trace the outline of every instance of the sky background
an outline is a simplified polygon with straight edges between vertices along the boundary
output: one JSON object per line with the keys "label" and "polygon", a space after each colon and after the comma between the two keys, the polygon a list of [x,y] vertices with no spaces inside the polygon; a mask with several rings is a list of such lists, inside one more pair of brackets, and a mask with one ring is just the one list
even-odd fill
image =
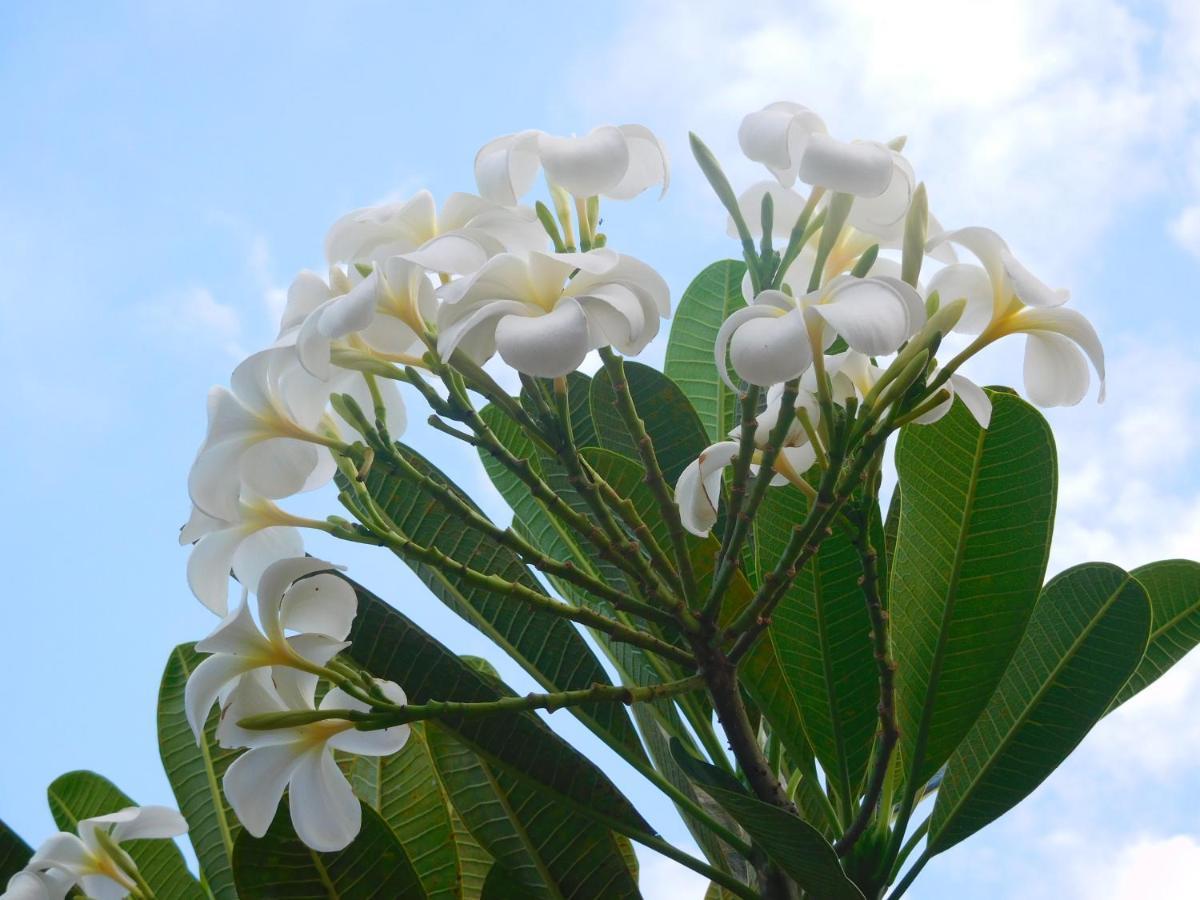
{"label": "sky background", "polygon": [[[997,227],[1022,259],[1051,284],[1071,287],[1074,305],[1097,324],[1109,354],[1109,401],[1053,412],[1062,470],[1052,568],[1100,558],[1131,566],[1166,556],[1200,556],[1200,364],[1195,356],[1200,301],[1200,4],[1053,0],[916,2],[688,3],[5,3],[0,6],[0,372],[4,377],[0,558],[4,558],[0,816],[35,844],[52,828],[43,787],[62,771],[96,768],[142,803],[174,803],[157,758],[154,718],[159,677],[171,646],[203,636],[215,622],[188,592],[177,532],[188,513],[185,475],[204,428],[204,394],[245,354],[272,340],[288,281],[302,267],[320,267],[323,233],[341,212],[429,187],[437,197],[474,188],[470,163],[487,138],[525,128],[580,134],[601,123],[643,122],[664,138],[675,162],[669,195],[606,207],[610,244],[656,265],[678,294],[706,263],[735,253],[720,211],[686,156],[686,130],[699,131],[741,185],[764,176],[736,152],[741,116],[779,98],[814,106],[838,136],[886,139],[901,134],[943,224]],[[931,863],[909,897],[1138,900],[1200,896],[1200,658],[1191,658],[1098,727],[1069,761],[1017,810]],[[459,652],[487,655],[518,690],[532,682],[440,606],[399,561],[377,552],[312,540],[308,549],[337,561]],[[593,755],[671,840],[689,840],[670,805],[561,712],[553,724]],[[436,457],[498,517],[504,511],[474,458],[415,429],[407,438]],[[703,879],[644,853],[643,891],[651,899],[702,897]],[[980,360],[973,373],[983,382],[1019,381],[1020,339]],[[334,512],[335,499],[325,492],[289,505],[308,514]],[[645,357],[660,361],[662,340]]]}

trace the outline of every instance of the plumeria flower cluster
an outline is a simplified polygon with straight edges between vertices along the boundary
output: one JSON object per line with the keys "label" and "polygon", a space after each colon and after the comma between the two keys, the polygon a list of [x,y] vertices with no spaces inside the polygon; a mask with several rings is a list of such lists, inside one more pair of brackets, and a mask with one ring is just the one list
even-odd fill
{"label": "plumeria flower cluster", "polygon": [[76,833],[59,832],[47,838],[35,852],[26,867],[11,878],[3,895],[4,900],[63,900],[73,888],[81,888],[84,894],[93,900],[120,900],[131,895],[141,897],[151,894],[131,855],[120,846],[124,841],[143,839],[170,839],[188,832],[187,823],[177,811],[161,806],[130,807],[108,814],[79,820]]}
{"label": "plumeria flower cluster", "polygon": [[[223,792],[250,835],[264,835],[286,790],[295,831],[308,846],[325,852],[346,847],[362,825],[358,800],[334,761],[334,751],[385,757],[402,749],[410,732],[406,724],[359,729],[363,713],[406,706],[402,688],[355,672],[336,657],[345,648],[358,603],[353,589],[325,561],[304,557],[303,528],[337,533],[337,525],[287,513],[278,502],[329,483],[365,429],[347,409],[373,410],[375,423],[392,440],[404,431],[407,415],[397,382],[423,378],[453,362],[482,366],[495,356],[525,376],[561,377],[577,369],[589,352],[605,346],[636,355],[654,338],[671,307],[667,284],[647,264],[609,248],[600,227],[600,197],[627,199],[669,181],[668,159],[658,139],[641,125],[603,126],[580,138],[528,131],[500,138],[482,148],[475,165],[479,194],[454,193],[439,207],[430,193],[352,211],[334,222],[324,242],[328,274],[302,271],[290,286],[276,341],[238,364],[227,387],[213,387],[208,399],[208,429],[188,477],[193,512],[179,538],[192,548],[186,572],[192,592],[222,621],[195,648],[208,656],[191,675],[186,688],[186,716],[199,742],[214,704],[222,710],[215,737],[223,747],[244,749],[224,775]],[[545,174],[551,204],[521,205],[540,170]],[[247,588],[231,610],[229,573]]]}
{"label": "plumeria flower cluster", "polygon": [[[745,155],[766,167],[775,180],[759,182],[734,199],[718,170],[706,171],[730,211],[729,233],[742,237],[750,264],[742,288],[748,305],[727,317],[716,338],[715,357],[720,376],[736,391],[733,375],[749,386],[768,388],[768,405],[757,421],[755,461],[778,414],[782,383],[800,379],[797,407],[809,429],[791,432],[774,457],[775,481],[808,487],[802,472],[821,458],[813,395],[823,391],[831,403],[878,401],[874,389],[889,368],[914,362],[903,350],[931,329],[939,342],[949,330],[974,336],[968,346],[941,370],[930,365],[927,381],[941,389],[940,399],[911,420],[928,425],[948,413],[956,397],[986,429],[992,408],[986,392],[957,371],[964,361],[999,338],[1016,333],[1026,334],[1024,377],[1028,397],[1042,406],[1073,405],[1087,395],[1090,363],[1100,378],[1100,400],[1104,394],[1104,353],[1095,330],[1081,314],[1065,307],[1068,292],[1049,288],[1014,256],[1002,238],[987,228],[969,227],[948,231],[929,213],[924,189],[902,151],[903,139],[887,143],[836,140],[816,112],[798,104],[780,101],[745,117],[737,136]],[[715,522],[723,471],[739,454],[740,443],[736,440],[714,444],[682,473],[675,490],[685,528],[706,535]],[[925,285],[916,278],[926,257],[938,267]],[[979,264],[958,262],[956,245],[975,255]],[[775,239],[788,242],[783,255],[771,250]],[[793,189],[797,181],[811,186],[806,196]],[[935,329],[929,319],[939,310]]]}

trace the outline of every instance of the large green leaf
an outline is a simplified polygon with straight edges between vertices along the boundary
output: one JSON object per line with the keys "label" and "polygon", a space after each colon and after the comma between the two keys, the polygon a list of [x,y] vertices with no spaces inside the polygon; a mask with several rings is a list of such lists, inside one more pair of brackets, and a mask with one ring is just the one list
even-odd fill
{"label": "large green leaf", "polygon": [[1038,596],[1046,565],[1053,518],[1057,478],[1054,442],[1048,425],[1037,411],[1010,392],[988,391],[994,407],[989,429],[981,429],[960,401],[935,425],[907,425],[899,439],[895,458],[902,490],[894,564],[890,573],[889,610],[892,621],[901,750],[915,784],[925,782],[946,761],[986,704],[1019,642]]}
{"label": "large green leaf", "polygon": [[464,860],[460,859],[449,800],[437,779],[424,727],[419,723],[413,723],[409,739],[400,752],[384,757],[349,756],[343,762],[343,767],[356,793],[362,801],[380,813],[400,842],[428,897],[447,900],[461,896],[461,886],[469,876],[463,869]]}
{"label": "large green leaf", "polygon": [[614,833],[580,815],[571,805],[562,803],[555,795],[486,762],[440,727],[430,725],[427,732],[437,775],[467,826],[505,875],[495,876],[504,887],[520,886],[521,894],[502,894],[490,875],[484,896],[523,896],[535,898],[576,898],[580,900],[639,897],[634,876]]}
{"label": "large green leaf", "polygon": [[283,802],[267,834],[257,840],[244,830],[236,841],[234,853],[234,872],[240,900],[395,900],[399,898],[422,900],[426,894],[400,843],[379,814],[364,804],[362,808],[362,827],[357,837],[343,850],[331,853],[317,852],[303,844],[293,831],[288,806]]}
{"label": "large green leaf", "polygon": [[745,305],[741,285],[746,265],[740,261],[726,260],[711,264],[695,278],[685,291],[674,314],[664,365],[664,373],[677,383],[691,401],[705,427],[709,442],[721,441],[735,423],[738,397],[718,377],[714,355],[715,340],[719,329],[729,315]]}
{"label": "large green leaf", "polygon": [[678,763],[698,785],[726,810],[747,832],[756,846],[808,894],[826,900],[863,900],[863,895],[843,871],[833,847],[808,823],[784,810],[751,797],[735,778],[687,753],[679,743],[673,743],[673,749]]}
{"label": "large green leaf", "polygon": [[25,867],[33,853],[33,849],[14,831],[4,822],[0,819],[0,884],[6,884],[10,877]]}
{"label": "large green leaf", "polygon": [[1150,627],[1150,608],[1145,590],[1130,574],[1109,563],[1089,563],[1069,569],[1046,585],[1020,644],[990,701],[949,762],[929,826],[929,852],[941,852],[988,824],[1032,792],[1074,749],[1096,723],[1142,657]]}
{"label": "large green leaf", "polygon": [[[445,604],[497,643],[547,690],[585,689],[596,683],[609,683],[608,675],[584,639],[569,621],[461,579],[456,575],[406,557],[412,570]],[[475,529],[467,527],[418,482],[380,464],[368,476],[368,490],[400,530],[421,545],[433,547],[475,569],[541,592],[541,585],[515,553]],[[644,753],[629,716],[621,704],[597,703],[573,707],[572,712],[610,743],[623,746],[626,753]],[[397,444],[397,449],[416,470],[440,480],[467,502],[471,502],[440,470],[413,449]]]}
{"label": "large green leaf", "polygon": [[[137,804],[106,779],[92,771],[78,770],[61,775],[51,783],[47,791],[51,812],[60,830],[75,833],[80,820],[115,812]],[[122,847],[132,857],[140,872],[159,900],[201,900],[205,895],[197,881],[188,870],[181,852],[173,840],[162,839],[142,839],[123,842]]]}
{"label": "large green leaf", "polygon": [[[630,361],[624,361],[624,371],[635,406],[643,421],[665,479],[672,488],[682,471],[702,453],[709,443],[705,427],[688,397],[670,378],[652,367]],[[592,380],[590,405],[600,446],[640,461],[638,448],[619,413],[608,371],[604,368]]]}
{"label": "large green leaf", "polygon": [[457,848],[462,879],[461,894],[462,900],[481,900],[485,883],[493,866],[493,857],[479,843],[466,826],[457,810],[451,807],[451,819]]}
{"label": "large green leaf", "polygon": [[214,736],[220,712],[215,706],[210,712],[205,728],[203,741],[198,744],[187,721],[184,706],[184,693],[187,679],[205,656],[194,651],[194,643],[178,645],[171,653],[164,671],[159,692],[157,722],[160,757],[180,810],[189,825],[188,837],[194,848],[207,885],[215,900],[237,900],[232,871],[233,846],[241,827],[224,797],[220,785],[225,771],[241,751],[219,747]]}
{"label": "large green leaf", "polygon": [[1152,628],[1144,657],[1112,703],[1110,710],[1123,703],[1159,678],[1200,642],[1200,562],[1175,559],[1154,562],[1135,569],[1131,573],[1146,590],[1151,606]]}
{"label": "large green leaf", "polygon": [[[807,737],[824,771],[845,804],[855,799],[868,762],[877,724],[878,686],[866,606],[859,582],[862,572],[858,554],[845,533],[839,529],[825,539],[816,557],[801,570],[775,611],[766,638],[774,644],[782,675],[799,705]],[[808,500],[800,490],[790,485],[768,490],[756,518],[757,546],[768,567],[773,567],[791,536],[794,526],[807,516]]]}
{"label": "large green leaf", "polygon": [[[649,826],[605,774],[558,736],[534,713],[441,720],[455,735],[490,762],[548,788],[569,803],[648,832]],[[430,700],[489,701],[509,692],[461,659],[402,614],[353,581],[359,603],[348,653],[373,675],[401,684],[411,702],[422,703]]]}

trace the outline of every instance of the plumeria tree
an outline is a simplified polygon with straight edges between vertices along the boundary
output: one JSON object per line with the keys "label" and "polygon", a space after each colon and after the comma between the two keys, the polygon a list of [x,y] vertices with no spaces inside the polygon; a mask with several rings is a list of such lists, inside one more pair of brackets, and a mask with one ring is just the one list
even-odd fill
{"label": "plumeria tree", "polygon": [[[488,142],[474,161],[478,194],[452,194],[439,209],[430,194],[348,213],[327,234],[328,276],[303,271],[292,284],[276,342],[244,360],[208,398],[208,431],[187,479],[193,512],[182,532],[190,589],[221,620],[207,637],[170,653],[158,705],[161,756],[182,812],[137,806],[98,774],[74,771],[50,785],[51,808],[62,830],[35,851],[6,829],[0,835],[5,897],[43,900],[81,891],[94,898],[637,898],[636,841],[708,877],[710,898],[900,898],[931,859],[1014,807],[1060,764],[1104,715],[1154,681],[1200,640],[1200,563],[1171,559],[1129,571],[1094,561],[1045,579],[1056,501],[1055,441],[1045,419],[1012,388],[978,386],[961,372],[965,362],[1008,335],[1025,335],[1024,395],[1039,406],[1076,405],[1104,375],[1104,353],[1092,325],[1018,261],[1000,235],[982,227],[943,228],[903,152],[904,142],[840,141],[809,108],[778,102],[743,119],[738,142],[772,177],[737,193],[699,137],[692,153],[726,212],[742,258],[708,265],[676,303],[662,371],[633,361],[673,315],[669,287],[650,265],[611,248],[602,208],[668,184],[667,153],[644,126],[603,126],[580,138],[526,131]],[[380,598],[332,563],[304,554],[304,530],[392,552],[439,600],[493,641],[543,688],[518,695],[484,659],[457,656],[406,615],[430,596]],[[665,842],[603,770],[546,724],[564,709],[675,805],[704,858]],[[401,440],[412,416],[446,440],[472,448],[513,514],[497,523],[437,465]],[[333,482],[341,511],[322,520],[293,515],[277,503]],[[197,879],[169,839],[187,830],[200,865]],[[883,492],[889,457],[899,478]]]}

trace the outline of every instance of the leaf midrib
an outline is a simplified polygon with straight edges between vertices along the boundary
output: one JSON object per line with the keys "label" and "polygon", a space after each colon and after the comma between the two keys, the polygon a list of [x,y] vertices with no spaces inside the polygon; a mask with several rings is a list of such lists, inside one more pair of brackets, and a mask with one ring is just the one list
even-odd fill
{"label": "leaf midrib", "polygon": [[1087,626],[1072,643],[1025,706],[1024,710],[1014,721],[1012,727],[1008,729],[993,753],[988,754],[984,765],[979,767],[977,776],[969,781],[955,804],[947,814],[942,826],[928,839],[928,846],[934,847],[978,784],[1011,742],[1015,734],[1028,719],[1032,711],[1054,684],[1057,678],[1075,656],[1085,640],[1089,637],[1108,611],[1117,601],[1130,582],[1135,579],[1127,573],[1120,583],[1089,622]]}

